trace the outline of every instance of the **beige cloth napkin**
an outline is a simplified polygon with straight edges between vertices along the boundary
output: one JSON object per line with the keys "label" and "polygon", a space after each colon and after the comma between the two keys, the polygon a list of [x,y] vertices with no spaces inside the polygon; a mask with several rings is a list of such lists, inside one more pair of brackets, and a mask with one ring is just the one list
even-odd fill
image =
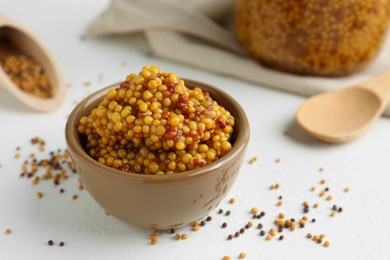
{"label": "beige cloth napkin", "polygon": [[[308,96],[350,85],[377,76],[390,70],[390,36],[385,42],[383,48],[375,61],[364,70],[356,74],[346,77],[331,78],[302,76],[285,73],[266,68],[250,58],[240,46],[236,40],[231,28],[222,25],[221,21],[229,20],[232,16],[233,0],[112,0],[108,8],[92,22],[88,28],[88,33],[96,35],[118,34],[143,32],[154,54],[160,57],[207,70],[213,72],[233,77],[268,87]],[[390,116],[390,104],[386,110],[385,115]]]}

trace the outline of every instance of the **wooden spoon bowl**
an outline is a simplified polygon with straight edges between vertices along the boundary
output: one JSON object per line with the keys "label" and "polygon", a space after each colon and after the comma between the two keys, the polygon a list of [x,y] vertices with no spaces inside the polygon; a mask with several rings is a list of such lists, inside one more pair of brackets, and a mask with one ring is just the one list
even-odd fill
{"label": "wooden spoon bowl", "polygon": [[54,89],[54,96],[50,98],[41,98],[22,90],[17,86],[13,82],[7,75],[0,66],[0,86],[7,91],[25,105],[34,110],[41,112],[47,112],[52,111],[58,108],[64,100],[65,92],[65,85],[60,72],[59,68],[51,55],[39,39],[30,32],[25,27],[8,17],[0,14],[0,38],[6,38],[16,46],[24,53],[32,57],[40,63],[45,69],[45,71],[48,75],[51,84]]}

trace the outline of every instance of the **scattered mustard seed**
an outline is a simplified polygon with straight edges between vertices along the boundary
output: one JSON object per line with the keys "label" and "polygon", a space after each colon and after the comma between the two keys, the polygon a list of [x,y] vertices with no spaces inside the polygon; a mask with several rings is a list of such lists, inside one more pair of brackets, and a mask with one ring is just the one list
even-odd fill
{"label": "scattered mustard seed", "polygon": [[257,157],[256,156],[252,157],[249,161],[249,164],[253,164],[257,161]]}
{"label": "scattered mustard seed", "polygon": [[349,186],[348,188],[347,186],[344,190],[344,192],[348,193],[350,190]]}
{"label": "scattered mustard seed", "polygon": [[184,234],[181,235],[181,239],[184,240],[186,240],[188,237],[188,235],[184,233]]}
{"label": "scattered mustard seed", "polygon": [[282,201],[278,201],[277,203],[277,207],[278,205],[279,207],[283,205],[283,202]]}
{"label": "scattered mustard seed", "polygon": [[253,207],[250,212],[252,214],[257,214],[258,213],[258,209],[254,207]]}
{"label": "scattered mustard seed", "polygon": [[5,230],[5,234],[8,235],[10,235],[12,233],[11,228],[10,230],[9,228]]}
{"label": "scattered mustard seed", "polygon": [[230,204],[234,204],[235,203],[235,199],[234,198],[230,198],[229,201]]}
{"label": "scattered mustard seed", "polygon": [[222,260],[230,260],[230,257],[228,256],[224,256],[223,255]]}
{"label": "scattered mustard seed", "polygon": [[336,215],[336,212],[332,211],[334,212],[331,212],[330,216],[333,217]]}
{"label": "scattered mustard seed", "polygon": [[239,254],[239,259],[244,259],[246,257],[246,253],[242,252]]}
{"label": "scattered mustard seed", "polygon": [[326,182],[325,178],[324,180],[323,178],[320,183],[321,184],[325,184]]}
{"label": "scattered mustard seed", "polygon": [[329,241],[325,241],[324,243],[324,247],[329,247],[330,246],[330,242]]}
{"label": "scattered mustard seed", "polygon": [[79,196],[75,194],[72,196],[72,200],[76,200],[78,197]]}
{"label": "scattered mustard seed", "polygon": [[43,193],[41,192],[37,192],[36,196],[39,200],[40,199],[43,197]]}
{"label": "scattered mustard seed", "polygon": [[313,238],[312,237],[312,234],[310,233],[309,233],[305,236],[309,239]]}
{"label": "scattered mustard seed", "polygon": [[332,200],[332,196],[330,195],[326,197],[326,200],[331,201]]}

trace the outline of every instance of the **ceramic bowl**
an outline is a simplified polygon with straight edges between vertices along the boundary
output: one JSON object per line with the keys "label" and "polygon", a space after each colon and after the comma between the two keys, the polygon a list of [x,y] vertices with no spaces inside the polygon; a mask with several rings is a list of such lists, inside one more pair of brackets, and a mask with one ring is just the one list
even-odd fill
{"label": "ceramic bowl", "polygon": [[76,128],[80,118],[89,114],[92,109],[96,107],[110,88],[117,88],[119,84],[103,89],[89,96],[76,106],[68,119],[66,127],[66,142],[77,171],[86,189],[99,205],[111,215],[127,223],[137,226],[158,229],[165,229],[176,228],[200,219],[204,217],[212,211],[228,193],[235,181],[244,158],[250,134],[249,125],[245,112],[233,98],[221,90],[206,84],[190,80],[185,80],[186,86],[190,88],[199,87],[203,90],[209,92],[213,99],[226,108],[235,118],[234,134],[233,138],[234,142],[231,151],[218,160],[201,168],[170,175],[153,175],[131,174],[100,164],[87,154],[83,147],[82,142]]}

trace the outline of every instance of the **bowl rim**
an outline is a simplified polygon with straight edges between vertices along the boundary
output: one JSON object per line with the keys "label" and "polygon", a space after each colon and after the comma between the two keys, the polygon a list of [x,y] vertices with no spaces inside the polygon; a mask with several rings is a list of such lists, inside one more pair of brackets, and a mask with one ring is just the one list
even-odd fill
{"label": "bowl rim", "polygon": [[169,175],[157,175],[131,174],[121,171],[115,168],[104,165],[92,158],[83,148],[79,140],[77,131],[76,126],[77,125],[76,118],[80,118],[80,113],[82,113],[81,117],[88,114],[82,112],[98,100],[101,101],[107,92],[107,90],[118,87],[120,83],[113,84],[97,91],[91,94],[75,106],[68,118],[65,129],[65,135],[68,148],[84,159],[86,162],[104,170],[102,172],[113,175],[124,177],[131,180],[145,182],[170,182],[181,181],[196,177],[203,176],[214,171],[222,165],[232,160],[245,149],[249,141],[250,133],[250,129],[248,120],[244,110],[237,101],[224,91],[208,84],[193,80],[181,78],[184,80],[186,86],[190,88],[198,87],[209,92],[212,97],[216,94],[222,99],[231,104],[234,109],[234,112],[230,110],[229,113],[235,113],[235,123],[240,125],[240,130],[233,145],[231,150],[221,158],[203,167]]}

